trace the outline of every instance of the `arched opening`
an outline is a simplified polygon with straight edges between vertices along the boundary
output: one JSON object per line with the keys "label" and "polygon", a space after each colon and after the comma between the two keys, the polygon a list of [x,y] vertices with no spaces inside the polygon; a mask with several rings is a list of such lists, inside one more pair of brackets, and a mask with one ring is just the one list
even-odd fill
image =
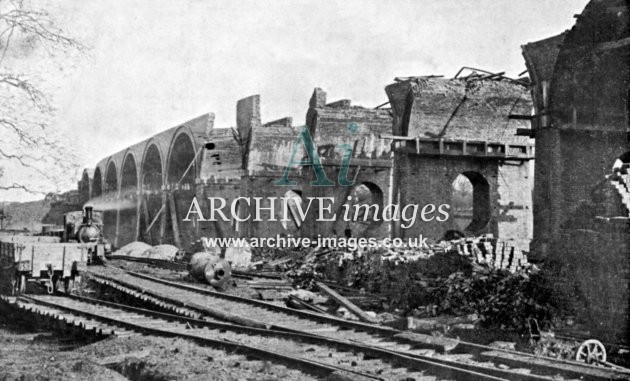
{"label": "arched opening", "polygon": [[365,182],[360,184],[355,185],[350,192],[346,201],[342,207],[341,214],[338,214],[338,221],[341,221],[347,208],[348,211],[349,221],[343,221],[343,229],[336,228],[336,233],[348,237],[366,237],[372,235],[372,230],[383,224],[381,219],[383,207],[383,192],[377,185],[369,182]]}
{"label": "arched opening", "polygon": [[194,188],[194,182],[196,170],[196,165],[193,161],[195,157],[195,151],[193,142],[187,134],[181,133],[176,138],[171,148],[168,164],[167,163],[168,171],[167,182],[170,189],[183,190],[189,190]]}
{"label": "arched opening", "polygon": [[487,180],[480,174],[476,172],[465,172],[458,175],[454,180],[451,187],[451,207],[453,211],[454,222],[457,228],[463,232],[469,232],[474,234],[486,227],[491,218],[491,209],[489,187]]}
{"label": "arched opening", "polygon": [[459,174],[452,183],[451,192],[451,207],[453,211],[453,220],[458,230],[463,232],[469,227],[473,220],[473,186],[468,177],[462,174]]}
{"label": "arched opening", "polygon": [[302,203],[302,195],[301,191],[297,190],[290,190],[285,193],[283,197],[286,201],[287,214],[288,220],[281,220],[282,225],[287,232],[292,233],[296,233],[301,228],[302,222],[298,209]]}
{"label": "arched opening", "polygon": [[137,219],[137,203],[138,181],[136,161],[132,154],[127,154],[123,162],[119,200],[119,217],[120,219],[119,226],[118,246],[122,246],[135,240]]}
{"label": "arched opening", "polygon": [[103,196],[95,205],[95,209],[103,211],[103,232],[106,238],[110,240],[110,242],[115,243],[116,228],[117,216],[118,202],[117,198],[118,194],[118,179],[116,166],[113,161],[108,164],[105,176],[105,180]]}
{"label": "arched opening", "polygon": [[82,177],[80,182],[79,183],[79,203],[80,205],[84,205],[90,198],[90,178],[87,170],[83,170]]}
{"label": "arched opening", "polygon": [[148,243],[153,244],[159,242],[159,224],[157,220],[152,224],[153,220],[160,217],[157,214],[160,210],[162,206],[162,181],[163,177],[162,158],[159,149],[155,144],[151,144],[146,151],[142,165],[141,173],[142,175],[142,193],[140,201],[140,216],[141,220],[140,227],[140,239]]}
{"label": "arched opening", "polygon": [[100,168],[96,168],[96,169],[94,173],[92,184],[92,191],[90,196],[92,196],[89,198],[93,198],[100,197],[102,194],[102,176]]}
{"label": "arched opening", "polygon": [[187,211],[190,205],[191,200],[194,195],[194,183],[196,171],[195,154],[195,149],[192,139],[185,133],[180,133],[175,139],[170,150],[167,166],[167,181],[169,192],[167,196],[168,200],[168,210],[165,241],[180,246],[187,247],[195,241],[195,232],[197,228],[197,221],[193,221],[183,222],[181,215]]}

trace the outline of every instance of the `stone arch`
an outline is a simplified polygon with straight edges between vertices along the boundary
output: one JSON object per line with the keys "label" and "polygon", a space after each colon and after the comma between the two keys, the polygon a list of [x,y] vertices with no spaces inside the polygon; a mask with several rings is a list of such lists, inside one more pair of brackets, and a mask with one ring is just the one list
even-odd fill
{"label": "stone arch", "polygon": [[79,193],[79,204],[84,205],[90,199],[91,195],[91,191],[90,176],[88,170],[84,169],[79,185],[78,189]]}
{"label": "stone arch", "polygon": [[366,237],[371,236],[373,230],[383,223],[381,216],[384,206],[384,195],[382,189],[374,183],[370,182],[362,182],[354,186],[348,194],[351,199],[346,201],[342,209],[349,208],[350,221],[344,222],[344,228],[336,232],[347,237]]}
{"label": "stone arch", "polygon": [[182,222],[182,216],[188,209],[195,191],[195,181],[198,165],[197,161],[195,140],[188,130],[183,126],[174,136],[169,151],[166,167],[166,173],[165,180],[168,190],[167,196],[168,206],[168,217],[165,223],[166,241],[174,244],[180,247],[187,245],[195,241],[195,232],[198,227],[196,221]]}
{"label": "stone arch", "polygon": [[106,238],[115,243],[118,206],[118,174],[115,162],[110,160],[106,168],[103,195],[102,200],[95,205],[95,208],[103,211],[103,232]]}
{"label": "stone arch", "polygon": [[460,230],[475,234],[479,232],[487,226],[490,221],[492,214],[490,195],[490,185],[484,176],[478,172],[470,171],[465,171],[460,174],[452,181],[451,205],[453,208],[455,223]]}
{"label": "stone arch", "polygon": [[104,193],[108,194],[109,193],[115,194],[118,190],[118,174],[115,162],[113,161],[109,161],[106,171],[105,178],[104,189]]}
{"label": "stone arch", "polygon": [[[175,134],[169,149],[167,164],[166,166],[167,170],[166,182],[170,188],[182,189],[193,188],[197,170],[197,164],[195,158],[196,150],[194,137],[185,129],[182,129]],[[181,180],[181,181],[176,187],[176,184]],[[192,161],[192,167],[189,169]]]}
{"label": "stone arch", "polygon": [[159,223],[156,221],[152,226],[151,224],[156,217],[162,206],[162,188],[164,180],[163,156],[158,145],[154,142],[148,144],[144,152],[140,170],[141,176],[141,186],[142,190],[140,202],[140,230],[139,238],[148,243],[153,244],[159,241],[158,227]]}
{"label": "stone arch", "polygon": [[137,219],[137,197],[139,186],[137,164],[135,156],[132,152],[127,152],[124,156],[123,162],[121,170],[119,199],[118,206],[119,214],[118,216],[119,220],[118,239],[117,243],[121,246],[126,244],[135,240]]}
{"label": "stone arch", "polygon": [[91,198],[93,198],[98,197],[102,195],[103,187],[103,180],[101,170],[98,166],[94,172],[92,183],[92,187]]}

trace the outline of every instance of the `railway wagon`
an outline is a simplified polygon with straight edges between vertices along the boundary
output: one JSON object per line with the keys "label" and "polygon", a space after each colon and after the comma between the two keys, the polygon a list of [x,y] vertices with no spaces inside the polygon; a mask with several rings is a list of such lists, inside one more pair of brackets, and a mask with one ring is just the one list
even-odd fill
{"label": "railway wagon", "polygon": [[80,275],[87,267],[94,245],[79,243],[60,243],[60,237],[54,237],[19,235],[0,237],[0,261],[2,284],[2,290],[9,290],[13,293],[25,293],[27,281],[34,281],[44,284],[47,288],[48,293],[52,293],[63,287],[68,293],[80,279]]}

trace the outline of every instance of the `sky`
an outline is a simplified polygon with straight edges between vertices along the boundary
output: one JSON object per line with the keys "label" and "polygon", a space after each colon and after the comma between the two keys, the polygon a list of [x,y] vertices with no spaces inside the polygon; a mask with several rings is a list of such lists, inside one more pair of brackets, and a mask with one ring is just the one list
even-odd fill
{"label": "sky", "polygon": [[[167,0],[31,0],[33,5],[46,8],[65,31],[90,48],[84,55],[71,57],[62,71],[43,72],[57,109],[53,123],[54,129],[65,135],[69,146],[76,150],[82,166],[92,167],[102,158],[165,129],[208,112],[216,113],[215,127],[235,126],[236,101],[252,94],[260,94],[263,123],[290,115],[296,125],[303,125],[310,95],[316,86],[328,92],[328,100],[351,99],[354,104],[372,107],[387,101],[383,88],[396,77],[434,74],[452,77],[463,65],[504,72],[515,77],[525,69],[520,45],[557,34],[571,27],[588,0],[491,0],[432,0],[410,1],[353,0],[339,1],[317,0],[233,0],[229,1]],[[18,192],[0,192],[0,200],[22,200],[42,197]],[[40,57],[24,64],[34,68],[46,61]],[[76,174],[68,174],[67,188],[74,187]]]}

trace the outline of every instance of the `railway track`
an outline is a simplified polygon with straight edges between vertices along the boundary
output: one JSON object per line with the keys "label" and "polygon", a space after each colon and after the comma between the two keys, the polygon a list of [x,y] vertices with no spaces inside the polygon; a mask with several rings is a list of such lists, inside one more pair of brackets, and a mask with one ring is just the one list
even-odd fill
{"label": "railway track", "polygon": [[[510,380],[586,379],[593,380],[628,379],[628,374],[570,361],[556,360],[444,338],[399,331],[391,328],[346,320],[327,315],[293,309],[261,301],[221,293],[178,282],[169,281],[112,267],[90,268],[90,277],[97,282],[181,315],[200,319],[208,317],[252,328],[316,337],[323,342],[335,341],[360,345],[385,357],[400,356],[405,361],[409,358],[442,375],[446,370],[454,371],[457,379],[472,379],[471,374]],[[463,378],[457,376],[461,370]]]}
{"label": "railway track", "polygon": [[[424,372],[430,364],[423,363],[411,358],[400,357],[391,364],[376,357],[383,354],[358,344],[331,341],[324,343],[315,337],[290,333],[281,331],[263,330],[231,324],[189,318],[76,296],[21,296],[14,301],[17,307],[30,312],[65,321],[69,324],[89,330],[96,330],[105,335],[128,336],[136,334],[147,334],[188,339],[201,344],[267,360],[276,361],[319,376],[326,377],[332,373],[343,374],[354,380],[434,380],[435,376],[429,376]],[[503,379],[458,369],[448,369],[449,376],[439,379],[502,380]],[[447,370],[440,367],[439,371],[443,373]]]}

